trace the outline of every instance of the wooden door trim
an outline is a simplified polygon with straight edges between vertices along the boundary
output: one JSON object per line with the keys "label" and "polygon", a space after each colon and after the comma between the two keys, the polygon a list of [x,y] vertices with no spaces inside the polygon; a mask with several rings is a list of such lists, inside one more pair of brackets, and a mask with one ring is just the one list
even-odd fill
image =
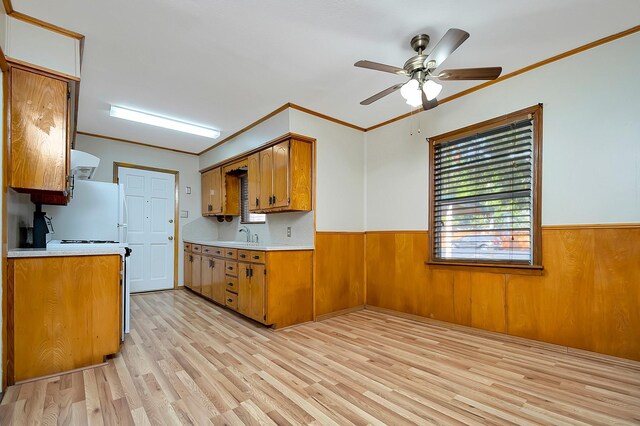
{"label": "wooden door trim", "polygon": [[174,270],[174,289],[178,289],[178,275],[179,231],[179,196],[180,192],[179,185],[179,171],[175,170],[159,168],[114,161],[113,164],[113,183],[118,183],[118,176],[119,168],[129,168],[141,170],[171,174],[175,175],[174,202]]}

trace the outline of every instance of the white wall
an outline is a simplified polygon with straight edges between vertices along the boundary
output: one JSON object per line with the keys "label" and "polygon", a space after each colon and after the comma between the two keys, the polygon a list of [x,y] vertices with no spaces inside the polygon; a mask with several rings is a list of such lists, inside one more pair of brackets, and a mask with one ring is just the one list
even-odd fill
{"label": "white wall", "polygon": [[[442,105],[437,108],[366,133],[367,211],[367,230],[419,230],[427,228],[427,183],[428,150],[425,137],[440,134],[543,102],[543,148],[542,225],[640,222],[640,105],[640,81],[636,75],[640,65],[640,33],[632,35],[547,65]],[[418,120],[422,125],[421,134],[417,135]],[[411,126],[415,136],[410,136]]]}
{"label": "white wall", "polygon": [[360,131],[314,116],[298,110],[290,109],[290,132],[316,138],[316,231],[364,231],[364,195],[365,176],[364,161],[364,134]]}
{"label": "white wall", "polygon": [[284,110],[247,131],[217,147],[199,156],[200,165],[200,169],[202,169],[237,155],[253,149],[269,141],[289,132],[289,115],[288,110]]}
{"label": "white wall", "polygon": [[[188,229],[196,233],[206,233],[217,237],[217,231],[213,222],[200,216],[200,174],[198,170],[198,156],[184,154],[132,144],[125,143],[84,135],[78,133],[75,148],[95,155],[101,159],[99,166],[94,179],[98,181],[113,182],[113,162],[119,162],[179,171],[179,211],[188,211],[188,218],[179,218],[179,225],[180,233],[177,240],[181,242]],[[179,277],[178,281],[181,286],[183,282],[183,246],[179,243],[179,256],[178,263]],[[185,194],[186,187],[191,187],[191,194]]]}
{"label": "white wall", "polygon": [[[250,150],[289,132],[311,137],[316,139],[316,230],[321,231],[364,231],[364,182],[364,136],[361,132],[303,112],[289,108],[230,141],[200,156],[200,167],[204,168],[231,157]],[[299,228],[298,236],[306,236],[313,232],[312,221],[305,219],[295,220],[291,216],[267,215],[267,225],[253,227],[268,235],[273,234],[275,242],[281,242],[278,236],[287,225],[287,218]],[[221,238],[235,238],[227,228],[237,230],[238,224],[232,226],[219,224]],[[310,231],[306,226],[311,225]]]}
{"label": "white wall", "polygon": [[6,56],[80,78],[80,62],[79,39],[68,36],[10,17],[6,17],[4,22],[0,27],[4,29],[6,33],[1,36],[0,41],[6,43],[2,46]]}

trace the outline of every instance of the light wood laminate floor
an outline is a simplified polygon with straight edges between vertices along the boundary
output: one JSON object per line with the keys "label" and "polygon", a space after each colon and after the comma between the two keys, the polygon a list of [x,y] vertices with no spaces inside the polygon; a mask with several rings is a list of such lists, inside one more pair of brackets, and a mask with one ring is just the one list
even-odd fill
{"label": "light wood laminate floor", "polygon": [[360,311],[324,321],[273,332],[207,302],[184,290],[132,296],[132,330],[119,354],[105,366],[10,387],[0,406],[0,424],[284,424],[484,424],[640,424],[640,364],[591,359],[521,344],[454,327],[426,324],[371,311]]}

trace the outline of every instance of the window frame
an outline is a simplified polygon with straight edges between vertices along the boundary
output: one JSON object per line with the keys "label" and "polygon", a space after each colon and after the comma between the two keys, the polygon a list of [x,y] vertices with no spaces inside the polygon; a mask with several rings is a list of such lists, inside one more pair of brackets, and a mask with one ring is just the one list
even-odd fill
{"label": "window frame", "polygon": [[[542,103],[530,107],[436,136],[427,139],[429,146],[429,182],[428,259],[425,263],[429,265],[445,267],[452,267],[456,269],[484,269],[499,272],[524,273],[538,273],[542,271],[541,207],[542,184]],[[533,165],[532,236],[533,243],[532,254],[532,260],[530,265],[511,261],[482,259],[448,260],[435,258],[435,186],[434,149],[435,145],[486,131],[529,118],[533,120]]]}

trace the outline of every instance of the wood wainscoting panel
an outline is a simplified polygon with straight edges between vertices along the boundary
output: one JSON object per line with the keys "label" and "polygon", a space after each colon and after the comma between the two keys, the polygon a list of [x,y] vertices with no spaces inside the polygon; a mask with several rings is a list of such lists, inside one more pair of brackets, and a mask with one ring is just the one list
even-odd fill
{"label": "wood wainscoting panel", "polygon": [[470,277],[471,295],[471,326],[489,331],[502,332],[506,332],[505,291],[505,274],[481,273],[477,273],[473,272]]}
{"label": "wood wainscoting panel", "polygon": [[640,359],[640,228],[625,226],[595,227],[587,225],[580,227],[542,229],[542,240],[544,272],[540,276],[454,270],[439,266],[424,266],[427,256],[427,234],[423,231],[389,231],[367,232],[366,237],[367,305],[383,308],[565,346],[636,360]]}
{"label": "wood wainscoting panel", "polygon": [[543,230],[543,258],[546,273],[540,277],[508,276],[507,295],[509,334],[632,359],[640,360],[640,239],[640,229],[608,229],[586,229]]}
{"label": "wood wainscoting panel", "polygon": [[426,298],[426,287],[428,270],[423,263],[418,263],[415,259],[425,259],[427,247],[427,233],[416,233],[366,232],[366,250],[367,304],[408,313],[419,315],[428,316],[429,311],[424,305]]}
{"label": "wood wainscoting panel", "polygon": [[364,232],[316,232],[316,271],[315,294],[316,316],[322,316],[330,313],[364,305],[365,289],[364,260]]}

